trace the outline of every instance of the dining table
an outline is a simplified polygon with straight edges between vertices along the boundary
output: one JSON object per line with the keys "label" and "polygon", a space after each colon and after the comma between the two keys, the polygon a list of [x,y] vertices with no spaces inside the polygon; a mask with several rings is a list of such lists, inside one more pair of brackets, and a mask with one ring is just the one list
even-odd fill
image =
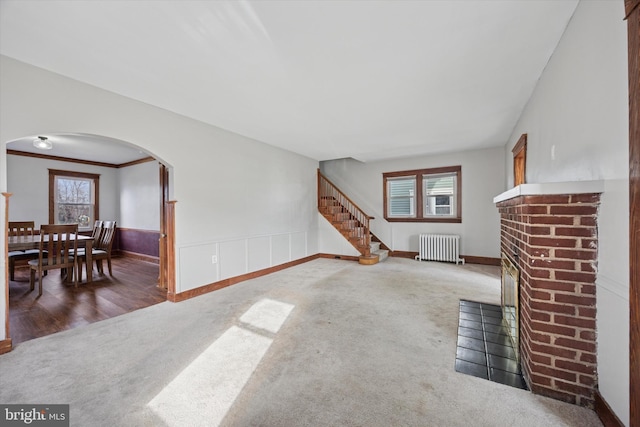
{"label": "dining table", "polygon": [[[38,249],[40,244],[41,237],[39,234],[20,236],[8,236],[8,251],[22,251],[32,249]],[[72,238],[77,239],[77,246],[85,248],[86,259],[87,283],[91,283],[93,278],[92,253],[93,242],[94,238],[92,236],[88,236],[77,234],[72,234]],[[44,235],[44,242],[48,242],[48,235]]]}

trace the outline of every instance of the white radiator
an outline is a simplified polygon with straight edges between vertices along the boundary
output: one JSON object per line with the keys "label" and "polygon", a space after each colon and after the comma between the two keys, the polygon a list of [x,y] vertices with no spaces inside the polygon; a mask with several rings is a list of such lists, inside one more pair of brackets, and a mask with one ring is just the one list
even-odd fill
{"label": "white radiator", "polygon": [[455,235],[419,234],[419,254],[414,258],[420,261],[422,260],[444,261],[464,264],[464,259],[459,258],[460,235]]}

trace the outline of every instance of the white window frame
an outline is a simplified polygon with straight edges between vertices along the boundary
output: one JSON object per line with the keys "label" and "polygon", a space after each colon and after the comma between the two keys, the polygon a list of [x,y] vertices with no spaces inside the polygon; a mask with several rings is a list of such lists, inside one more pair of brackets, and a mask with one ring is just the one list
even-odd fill
{"label": "white window frame", "polygon": [[[448,173],[423,175],[422,183],[423,199],[423,217],[428,218],[443,218],[448,217],[455,218],[457,215],[457,173],[453,172]],[[429,194],[427,183],[430,180],[441,178],[447,178],[452,177],[452,188],[446,192],[442,191],[436,194]],[[437,208],[442,206],[448,206],[450,209],[449,213],[445,214],[441,214],[437,213]],[[444,205],[436,203],[439,197],[448,197],[448,204]],[[433,199],[435,203],[432,205],[428,204],[430,199]]]}
{"label": "white window frame", "polygon": [[[392,178],[387,181],[387,199],[389,202],[389,210],[388,214],[390,217],[403,218],[409,217],[414,218],[416,217],[416,176],[407,176],[405,177],[398,177]],[[409,195],[404,196],[392,196],[392,184],[399,181],[409,181],[413,183],[413,187],[410,191]],[[393,213],[393,206],[392,201],[395,199],[408,199],[409,207],[409,214],[405,215],[398,213]]]}

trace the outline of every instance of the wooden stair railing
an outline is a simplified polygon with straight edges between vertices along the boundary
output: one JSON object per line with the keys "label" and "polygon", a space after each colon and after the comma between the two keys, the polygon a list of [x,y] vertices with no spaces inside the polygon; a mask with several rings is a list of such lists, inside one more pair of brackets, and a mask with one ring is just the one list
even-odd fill
{"label": "wooden stair railing", "polygon": [[375,218],[368,215],[335,186],[332,182],[327,179],[318,168],[318,208],[321,214],[365,257],[371,256],[371,252],[370,245],[371,241],[370,228],[370,221]]}

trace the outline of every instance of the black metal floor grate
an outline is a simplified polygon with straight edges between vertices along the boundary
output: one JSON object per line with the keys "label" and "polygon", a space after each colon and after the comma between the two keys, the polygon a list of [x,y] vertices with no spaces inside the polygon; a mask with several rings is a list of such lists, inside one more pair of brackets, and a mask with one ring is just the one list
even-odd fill
{"label": "black metal floor grate", "polygon": [[502,312],[500,306],[464,300],[460,300],[460,306],[457,351],[455,365],[455,371],[523,389],[527,389],[511,341],[502,322]]}

